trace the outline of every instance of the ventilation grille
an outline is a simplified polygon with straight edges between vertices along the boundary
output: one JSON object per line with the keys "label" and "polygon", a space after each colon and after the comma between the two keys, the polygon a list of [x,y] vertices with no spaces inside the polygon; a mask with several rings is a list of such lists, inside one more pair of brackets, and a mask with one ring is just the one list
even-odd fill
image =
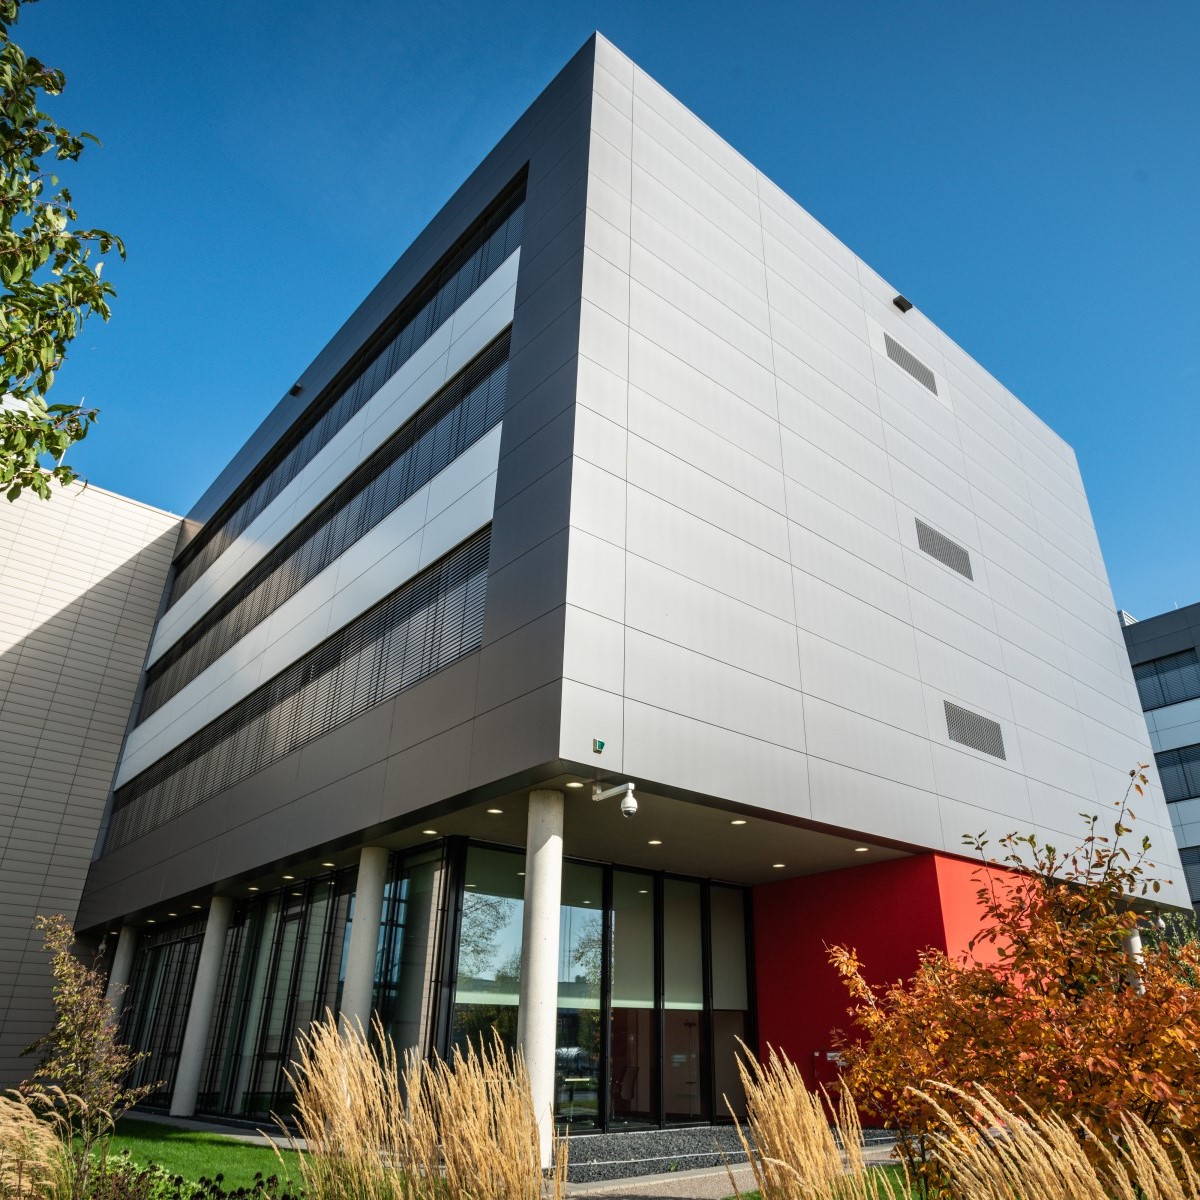
{"label": "ventilation grille", "polygon": [[934,394],[938,394],[935,373],[909,351],[885,332],[884,337],[888,357]]}
{"label": "ventilation grille", "polygon": [[1002,759],[1006,759],[1001,726],[993,720],[944,700],[948,734],[950,740]]}
{"label": "ventilation grille", "polygon": [[970,557],[968,550],[923,522],[919,519],[915,519],[919,548],[927,554],[969,579],[973,581],[973,574]]}

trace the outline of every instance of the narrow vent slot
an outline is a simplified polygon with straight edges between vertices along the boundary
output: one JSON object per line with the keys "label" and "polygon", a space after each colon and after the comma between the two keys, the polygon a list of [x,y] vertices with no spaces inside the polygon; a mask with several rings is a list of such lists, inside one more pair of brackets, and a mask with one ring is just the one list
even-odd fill
{"label": "narrow vent slot", "polygon": [[930,368],[885,332],[884,336],[887,354],[889,358],[934,394],[938,394],[935,374]]}
{"label": "narrow vent slot", "polygon": [[997,722],[945,700],[944,703],[949,740],[962,744],[1004,760],[1006,756],[1001,727]]}
{"label": "narrow vent slot", "polygon": [[955,542],[917,518],[915,522],[919,548],[924,552],[972,581],[974,577],[969,552],[966,548]]}

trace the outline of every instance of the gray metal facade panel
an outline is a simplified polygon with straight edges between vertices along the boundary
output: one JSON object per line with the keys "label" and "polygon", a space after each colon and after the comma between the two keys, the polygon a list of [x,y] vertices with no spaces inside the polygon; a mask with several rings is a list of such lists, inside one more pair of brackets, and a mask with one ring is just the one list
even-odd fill
{"label": "gray metal facade panel", "polygon": [[[305,396],[313,397],[413,285],[519,170],[527,169],[524,228],[513,318],[507,413],[502,427],[492,528],[492,569],[482,651],[303,748],[94,864],[80,919],[90,926],[158,902],[165,886],[176,891],[204,887],[337,835],[359,834],[467,788],[498,779],[536,748],[540,762],[552,757],[557,744],[558,708],[546,698],[557,694],[562,658],[561,614],[558,637],[541,632],[564,598],[571,459],[571,404],[578,339],[578,295],[586,194],[593,48],[589,43],[524,115],[304,374]],[[193,517],[214,511],[293,419],[285,399],[196,508]]]}

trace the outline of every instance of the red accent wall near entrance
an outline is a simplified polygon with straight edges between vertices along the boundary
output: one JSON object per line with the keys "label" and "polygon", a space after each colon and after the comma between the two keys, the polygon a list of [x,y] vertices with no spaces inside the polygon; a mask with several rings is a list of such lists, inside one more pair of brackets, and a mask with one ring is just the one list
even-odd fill
{"label": "red accent wall near entrance", "polygon": [[841,943],[857,950],[866,977],[873,985],[911,976],[921,950],[930,946],[958,956],[978,927],[976,863],[932,853],[758,886],[753,892],[754,944],[760,1056],[770,1045],[785,1052],[802,1069],[809,1086],[836,1079],[836,1066],[826,1059],[834,1027],[849,1030],[847,993],[827,959],[827,947]]}

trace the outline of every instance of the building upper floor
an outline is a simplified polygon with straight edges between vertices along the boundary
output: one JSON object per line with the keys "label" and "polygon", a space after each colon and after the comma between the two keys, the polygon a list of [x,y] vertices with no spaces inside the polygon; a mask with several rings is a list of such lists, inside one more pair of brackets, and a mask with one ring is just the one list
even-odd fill
{"label": "building upper floor", "polygon": [[[747,807],[814,830],[854,831],[904,847],[959,851],[963,834],[1019,828],[1063,838],[1080,830],[1078,814],[1119,800],[1129,767],[1149,756],[1144,722],[1078,467],[1070,447],[898,292],[619,51],[597,34],[548,86],[298,380],[189,516],[91,887],[97,919],[172,887],[231,877],[275,855],[408,822],[567,770],[647,781],[666,793]],[[1140,818],[1170,876],[1179,872],[1158,781]]]}

